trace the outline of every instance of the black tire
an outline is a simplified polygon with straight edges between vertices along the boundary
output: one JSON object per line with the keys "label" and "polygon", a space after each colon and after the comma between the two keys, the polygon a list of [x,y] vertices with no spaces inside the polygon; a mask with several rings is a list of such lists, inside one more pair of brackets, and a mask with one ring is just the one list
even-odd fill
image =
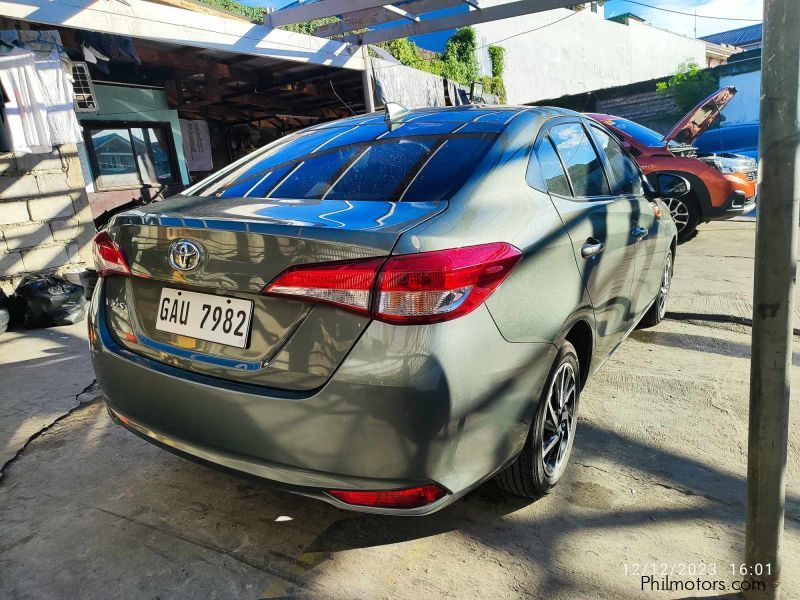
{"label": "black tire", "polygon": [[[573,447],[580,396],[580,372],[578,358],[574,347],[568,342],[564,342],[549,374],[536,410],[534,420],[522,451],[511,465],[497,475],[496,480],[499,486],[508,492],[516,495],[534,499],[539,498],[549,493],[561,478],[566,468]],[[562,370],[570,370],[574,383],[574,392],[567,429],[569,434],[562,449],[562,437],[558,438],[554,447],[546,453],[544,447],[546,436],[552,444],[553,436],[558,436],[552,425],[553,421],[564,424],[563,417],[559,415],[549,416],[548,406],[561,376]],[[560,458],[554,469],[550,462],[553,457],[553,452],[557,452]]]}
{"label": "black tire", "polygon": [[662,270],[662,277],[658,292],[651,307],[638,324],[638,328],[649,328],[657,325],[664,319],[673,272],[674,266],[674,257],[670,249],[666,254],[664,266]]}
{"label": "black tire", "polygon": [[664,199],[663,200],[668,207],[677,227],[679,242],[684,242],[693,237],[701,219],[701,214],[700,205],[696,197],[691,193],[679,198]]}

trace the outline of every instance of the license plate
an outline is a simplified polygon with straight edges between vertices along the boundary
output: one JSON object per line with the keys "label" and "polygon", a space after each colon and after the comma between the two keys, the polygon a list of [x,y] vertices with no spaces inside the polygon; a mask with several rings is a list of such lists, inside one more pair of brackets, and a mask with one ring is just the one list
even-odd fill
{"label": "license plate", "polygon": [[157,330],[232,346],[243,348],[247,345],[253,308],[253,301],[167,288],[163,288],[159,302],[156,323]]}

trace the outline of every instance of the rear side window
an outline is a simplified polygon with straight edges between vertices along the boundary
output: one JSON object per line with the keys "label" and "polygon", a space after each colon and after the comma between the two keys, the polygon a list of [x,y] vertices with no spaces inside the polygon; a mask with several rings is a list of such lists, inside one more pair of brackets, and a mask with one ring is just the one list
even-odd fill
{"label": "rear side window", "polygon": [[549,137],[545,137],[537,150],[537,155],[547,187],[549,192],[565,196],[571,196],[571,191],[560,160],[555,150]]}
{"label": "rear side window", "polygon": [[617,195],[643,195],[644,191],[641,176],[638,168],[615,139],[599,128],[592,127],[600,149],[606,154],[613,179],[613,185],[612,194]]}
{"label": "rear side window", "polygon": [[194,193],[204,196],[293,199],[329,199],[355,201],[434,201],[444,199],[464,182],[496,137],[497,133],[449,134],[417,133],[421,129],[404,126],[388,133],[385,126],[372,124],[348,128],[329,127],[298,136],[263,153],[232,171],[211,179]]}
{"label": "rear side window", "polygon": [[582,125],[578,123],[565,123],[551,128],[549,134],[567,170],[575,196],[580,197],[609,196],[610,192],[600,160]]}

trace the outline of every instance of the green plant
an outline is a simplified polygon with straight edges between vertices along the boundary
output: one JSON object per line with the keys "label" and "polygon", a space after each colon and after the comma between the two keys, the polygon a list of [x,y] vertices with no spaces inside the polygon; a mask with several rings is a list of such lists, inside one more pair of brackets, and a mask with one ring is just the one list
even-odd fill
{"label": "green plant", "polygon": [[465,27],[458,30],[447,40],[442,57],[442,75],[454,81],[468,85],[478,79],[479,67],[476,55],[477,46],[475,29],[469,27]]}
{"label": "green plant", "polygon": [[492,77],[497,77],[502,78],[504,71],[504,62],[505,48],[500,46],[495,46],[491,45],[487,48],[491,64]]}
{"label": "green plant", "polygon": [[264,17],[266,10],[262,8],[252,7],[246,6],[234,0],[200,0],[201,3],[233,13],[244,17],[251,21],[259,23],[263,23]]}
{"label": "green plant", "polygon": [[484,84],[484,92],[495,95],[499,98],[500,103],[506,103],[506,91],[502,77],[490,76],[483,76],[478,79]]}
{"label": "green plant", "polygon": [[695,62],[684,62],[679,67],[677,72],[666,81],[657,83],[656,88],[659,93],[672,93],[679,108],[683,112],[688,112],[699,102],[717,89],[719,83],[717,79],[709,70],[700,68]]}
{"label": "green plant", "polygon": [[[424,56],[419,47],[413,42],[407,39],[400,39],[382,43],[378,45],[390,53],[401,63],[407,66],[435,74],[468,86],[474,81],[486,78],[479,78],[479,67],[476,55],[477,45],[475,31],[470,27],[465,27],[457,31],[446,43],[444,51],[441,55],[432,55]],[[502,80],[490,82],[492,89],[499,89],[502,85]],[[502,57],[499,64],[502,71]],[[502,48],[498,54],[502,56]]]}

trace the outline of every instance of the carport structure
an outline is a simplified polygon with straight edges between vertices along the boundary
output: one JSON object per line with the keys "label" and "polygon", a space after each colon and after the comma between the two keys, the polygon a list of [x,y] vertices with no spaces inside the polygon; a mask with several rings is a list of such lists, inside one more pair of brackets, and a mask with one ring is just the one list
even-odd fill
{"label": "carport structure", "polygon": [[35,0],[26,3],[0,2],[0,15],[19,22],[51,26],[59,31],[65,48],[79,57],[81,32],[96,32],[131,37],[142,64],[128,77],[114,77],[118,83],[163,85],[171,107],[189,115],[193,114],[230,123],[256,123],[263,127],[274,127],[284,132],[316,122],[350,115],[365,109],[361,79],[364,63],[356,47],[349,44],[261,26],[231,15],[208,14],[142,0],[115,0],[99,3],[88,0],[74,0],[69,2]]}

